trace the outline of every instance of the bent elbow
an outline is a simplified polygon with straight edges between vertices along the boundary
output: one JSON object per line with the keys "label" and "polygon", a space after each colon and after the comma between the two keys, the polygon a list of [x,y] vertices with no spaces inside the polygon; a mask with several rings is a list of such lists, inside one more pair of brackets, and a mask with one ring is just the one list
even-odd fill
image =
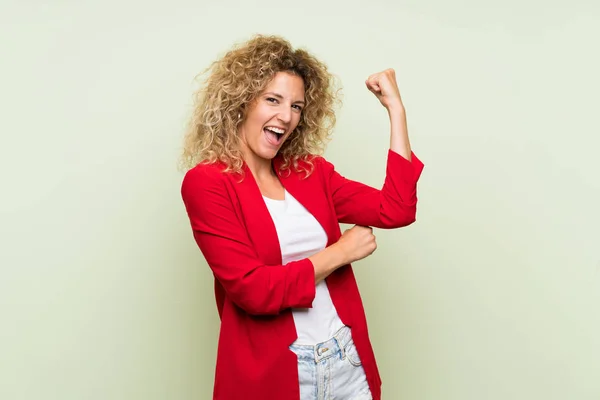
{"label": "bent elbow", "polygon": [[405,208],[396,213],[392,215],[382,216],[381,220],[383,229],[394,229],[408,226],[412,224],[416,221],[416,207],[408,207],[410,208]]}
{"label": "bent elbow", "polygon": [[240,307],[248,314],[256,316],[274,316],[280,313],[279,309],[275,307],[271,307],[251,302],[249,302]]}
{"label": "bent elbow", "polygon": [[230,297],[235,304],[249,315],[260,316],[278,315],[280,312],[280,308],[269,299],[252,293],[247,294],[243,293],[230,293]]}

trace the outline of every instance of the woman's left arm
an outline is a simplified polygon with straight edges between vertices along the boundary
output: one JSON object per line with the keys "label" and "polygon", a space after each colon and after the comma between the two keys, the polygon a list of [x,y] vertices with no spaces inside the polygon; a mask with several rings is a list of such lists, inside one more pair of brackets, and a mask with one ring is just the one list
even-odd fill
{"label": "woman's left arm", "polygon": [[387,69],[385,71],[371,75],[365,82],[367,87],[378,99],[388,112],[391,130],[390,137],[390,149],[402,156],[409,161],[411,161],[411,148],[408,133],[405,109],[401,97],[398,87],[394,69]]}
{"label": "woman's left arm", "polygon": [[390,148],[388,152],[385,182],[381,190],[345,178],[335,171],[333,165],[325,161],[324,166],[325,177],[332,193],[334,205],[339,222],[387,229],[396,228],[408,225],[414,222],[416,218],[417,190],[417,183],[423,168],[423,164],[411,150],[408,134],[405,109],[403,105],[397,84],[394,70],[390,69],[370,76],[365,82],[368,89],[377,97],[388,112],[390,123]]}

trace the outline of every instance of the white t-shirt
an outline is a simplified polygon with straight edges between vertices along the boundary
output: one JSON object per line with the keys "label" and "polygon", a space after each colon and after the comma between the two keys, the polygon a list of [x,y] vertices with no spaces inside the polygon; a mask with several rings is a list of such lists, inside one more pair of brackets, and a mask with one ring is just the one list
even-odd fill
{"label": "white t-shirt", "polygon": [[[327,244],[327,236],[322,226],[289,192],[285,191],[285,200],[275,200],[263,196],[276,228],[281,249],[283,265],[293,261],[297,261],[311,256],[325,248]],[[340,328],[344,326],[338,315],[329,293],[326,282],[323,280],[316,285],[316,295],[311,308],[304,309],[294,308],[292,312],[298,336],[295,344],[312,345],[329,340]]]}

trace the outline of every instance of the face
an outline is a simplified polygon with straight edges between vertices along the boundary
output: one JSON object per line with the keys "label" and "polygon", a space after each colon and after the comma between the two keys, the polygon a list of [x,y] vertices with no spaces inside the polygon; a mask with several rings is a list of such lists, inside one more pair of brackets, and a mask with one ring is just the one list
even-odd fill
{"label": "face", "polygon": [[274,158],[283,144],[293,132],[299,122],[302,110],[305,104],[304,93],[304,84],[301,77],[287,72],[279,72],[249,108],[245,119],[238,130],[241,137],[245,161],[252,164],[270,161]]}

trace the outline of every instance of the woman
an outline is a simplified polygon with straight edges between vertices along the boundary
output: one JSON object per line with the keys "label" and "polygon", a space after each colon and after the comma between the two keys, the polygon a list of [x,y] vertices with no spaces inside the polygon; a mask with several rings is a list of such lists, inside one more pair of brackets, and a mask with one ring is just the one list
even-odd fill
{"label": "woman", "polygon": [[[369,338],[362,302],[350,264],[371,254],[377,247],[371,227],[391,229],[409,225],[416,219],[416,183],[424,166],[410,149],[404,109],[392,69],[377,73],[367,79],[366,86],[389,112],[391,135],[385,183],[381,191],[343,177],[320,155],[335,121],[333,106],[336,100],[332,77],[325,65],[303,50],[294,50],[286,40],[270,36],[257,36],[235,47],[210,67],[186,140],[184,159],[190,167],[182,183],[182,195],[196,241],[215,277],[215,296],[221,322],[213,399],[223,400],[245,399],[380,399],[380,378]],[[356,225],[342,234],[339,222]]]}

